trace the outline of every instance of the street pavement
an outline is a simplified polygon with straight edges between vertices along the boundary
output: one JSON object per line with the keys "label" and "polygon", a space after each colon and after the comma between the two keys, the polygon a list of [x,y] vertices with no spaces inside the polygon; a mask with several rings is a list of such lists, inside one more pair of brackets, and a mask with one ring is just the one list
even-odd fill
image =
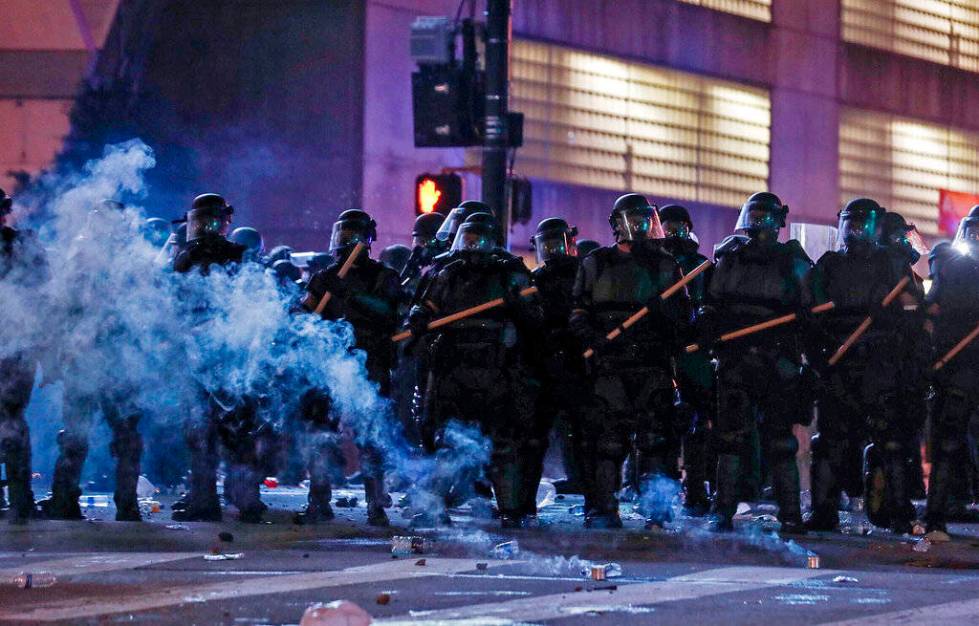
{"label": "street pavement", "polygon": [[[233,521],[176,525],[168,518],[171,498],[159,497],[164,509],[141,524],[114,522],[112,505],[87,507],[87,522],[38,521],[26,527],[0,526],[0,624],[101,624],[123,622],[153,624],[298,624],[307,606],[345,599],[365,609],[378,624],[493,626],[516,624],[791,624],[842,623],[879,624],[979,624],[979,525],[953,525],[951,544],[928,544],[875,529],[869,534],[817,534],[787,542],[764,531],[766,514],[761,506],[744,515],[735,534],[711,535],[699,520],[683,519],[665,532],[644,531],[640,517],[625,505],[626,530],[586,531],[581,528],[580,498],[549,499],[542,512],[545,528],[507,532],[466,509],[454,511],[454,528],[439,531],[411,532],[397,507],[391,509],[393,528],[379,530],[366,527],[363,492],[343,490],[337,496],[359,498],[356,508],[338,508],[335,522],[308,528],[291,524],[291,512],[301,507],[304,491],[293,488],[267,489],[263,497],[271,507],[265,525],[246,525]],[[420,535],[429,539],[423,553],[392,558],[391,535]],[[21,572],[54,574],[58,579],[52,587],[21,590],[5,581]],[[596,581],[580,572],[611,561],[621,566],[622,576]],[[234,560],[206,560],[215,554],[241,554]]]}

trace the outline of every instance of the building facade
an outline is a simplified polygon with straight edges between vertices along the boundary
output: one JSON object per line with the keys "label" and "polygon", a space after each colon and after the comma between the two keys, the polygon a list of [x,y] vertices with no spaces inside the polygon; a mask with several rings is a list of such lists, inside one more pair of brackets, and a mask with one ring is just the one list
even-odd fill
{"label": "building facade", "polygon": [[[526,113],[525,144],[516,154],[515,172],[532,179],[534,212],[530,224],[513,226],[511,245],[524,250],[536,221],[556,214],[568,218],[587,237],[608,241],[607,213],[615,197],[625,191],[641,191],[657,202],[681,202],[691,207],[698,236],[707,247],[731,232],[739,205],[751,192],[770,189],[790,205],[790,221],[830,224],[846,199],[866,194],[905,214],[926,236],[942,237],[938,216],[939,189],[979,194],[979,0],[513,0],[512,109]],[[456,15],[460,0],[122,0],[97,69],[101,76],[122,74],[130,54],[140,57],[140,96],[166,111],[145,134],[162,145],[178,144],[194,155],[193,175],[174,183],[181,198],[202,190],[223,191],[239,209],[238,221],[261,228],[268,241],[309,249],[325,247],[331,220],[342,209],[359,204],[377,215],[381,245],[406,241],[414,216],[413,182],[420,173],[478,165],[479,150],[414,148],[412,132],[410,26],[419,15]],[[480,197],[479,174],[464,174],[467,197]],[[149,208],[170,218],[181,209],[168,205]],[[64,132],[27,125],[24,133]]]}

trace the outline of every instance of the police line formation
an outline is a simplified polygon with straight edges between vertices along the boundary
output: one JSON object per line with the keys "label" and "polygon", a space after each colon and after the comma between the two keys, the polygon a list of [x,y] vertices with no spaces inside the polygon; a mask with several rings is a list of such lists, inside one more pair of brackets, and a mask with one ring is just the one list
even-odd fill
{"label": "police line formation", "polygon": [[[643,509],[650,527],[669,522],[682,476],[682,502],[689,515],[710,516],[717,531],[730,531],[739,501],[757,499],[761,485],[770,484],[785,534],[838,530],[840,494],[865,495],[870,521],[899,533],[910,532],[916,513],[911,499],[923,497],[920,447],[925,418],[930,415],[931,471],[925,520],[931,539],[947,539],[946,523],[968,472],[967,426],[979,403],[976,368],[979,363],[979,296],[979,205],[962,220],[954,242],[936,246],[929,257],[932,286],[927,294],[912,267],[920,258],[908,238],[914,226],[869,198],[853,199],[839,213],[840,246],[813,263],[797,240],[778,241],[789,209],[773,193],[761,192],[746,199],[732,235],[715,247],[713,261],[699,252],[689,211],[676,203],[657,209],[641,194],[625,194],[615,202],[608,219],[615,243],[576,240],[577,230],[560,217],[541,220],[531,242],[539,264],[533,272],[503,247],[500,226],[485,204],[467,200],[448,214],[417,217],[411,247],[391,246],[378,262],[369,256],[376,223],[364,210],[345,210],[333,226],[329,252],[298,266],[285,245],[265,253],[261,235],[251,228],[230,229],[233,209],[220,194],[198,195],[179,227],[151,218],[143,231],[175,274],[233,273],[247,263],[260,263],[295,292],[295,315],[313,315],[350,324],[356,349],[365,352],[367,376],[396,404],[406,438],[418,455],[438,455],[449,419],[476,426],[493,445],[484,471],[446,477],[435,490],[445,506],[460,504],[474,493],[493,494],[503,527],[538,525],[535,497],[551,432],[556,429],[567,476],[560,489],[585,494],[585,527],[618,528],[620,492],[652,493]],[[99,408],[113,430],[118,520],[139,521],[136,491],[142,447],[137,414],[128,416],[114,397],[65,398],[82,405],[66,411],[50,497],[35,504],[31,489],[30,440],[24,416],[37,366],[26,352],[0,361],[3,382],[0,421],[11,522],[24,523],[32,516],[82,520],[79,483],[92,416]],[[214,521],[223,518],[216,477],[222,453],[229,466],[253,468],[227,477],[223,493],[243,521],[260,521],[265,507],[259,497],[262,439],[283,434],[258,432],[245,406],[203,394],[185,433],[190,452],[189,490],[173,507],[173,520]],[[331,519],[331,480],[343,459],[337,450],[342,421],[329,391],[309,387],[299,401],[300,436],[323,442],[302,458],[310,481],[308,504],[295,523],[322,523]],[[31,235],[3,223],[0,281],[19,265],[37,269],[23,275],[45,280],[45,253]],[[388,525],[383,448],[359,442],[369,525]],[[794,425],[809,425],[818,413],[818,432],[812,440],[812,514],[803,521]],[[450,525],[445,508],[417,506],[414,525]],[[90,210],[105,221],[125,207],[107,200]],[[0,220],[11,214],[11,198],[0,192]]]}

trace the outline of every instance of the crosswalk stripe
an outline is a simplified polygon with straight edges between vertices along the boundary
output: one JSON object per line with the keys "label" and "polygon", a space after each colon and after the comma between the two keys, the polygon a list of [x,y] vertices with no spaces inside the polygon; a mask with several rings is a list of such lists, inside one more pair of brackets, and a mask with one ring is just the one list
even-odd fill
{"label": "crosswalk stripe", "polygon": [[[184,604],[308,590],[322,588],[372,583],[411,578],[446,575],[475,570],[477,561],[472,559],[429,559],[424,567],[418,567],[413,559],[386,561],[380,564],[352,567],[341,570],[262,577],[201,585],[188,585],[137,595],[107,599],[76,598],[19,609],[0,609],[0,620],[38,621],[75,620],[116,613],[143,611]],[[516,564],[520,561],[490,562],[490,567],[506,564]]]}
{"label": "crosswalk stripe", "polygon": [[60,576],[97,573],[139,568],[155,564],[176,561],[199,556],[198,553],[179,552],[155,553],[103,553],[81,554],[66,558],[47,560],[28,561],[19,566],[0,569],[0,578],[16,575],[22,572],[45,572]]}
{"label": "crosswalk stripe", "polygon": [[971,599],[934,605],[867,616],[831,623],[826,626],[877,625],[908,624],[933,624],[945,626],[958,623],[977,623],[979,619],[979,600]]}
{"label": "crosswalk stripe", "polygon": [[639,606],[693,599],[721,594],[751,591],[774,586],[785,585],[820,576],[834,575],[838,572],[827,570],[807,570],[794,568],[748,567],[729,567],[708,570],[649,583],[620,584],[615,592],[568,593],[531,597],[495,603],[479,604],[416,614],[409,620],[403,617],[395,617],[376,621],[391,626],[445,623],[451,624],[453,620],[497,620],[499,624],[543,621],[569,617],[583,612],[625,610]]}

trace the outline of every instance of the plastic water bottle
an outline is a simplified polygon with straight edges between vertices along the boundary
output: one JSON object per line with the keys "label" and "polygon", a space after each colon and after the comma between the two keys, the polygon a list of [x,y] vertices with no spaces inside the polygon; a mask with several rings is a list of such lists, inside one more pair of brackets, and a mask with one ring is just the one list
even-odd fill
{"label": "plastic water bottle", "polygon": [[109,495],[84,495],[79,498],[79,505],[86,508],[107,508],[109,505]]}
{"label": "plastic water bottle", "polygon": [[8,579],[8,585],[14,586],[20,589],[40,588],[53,586],[56,582],[56,577],[52,574],[43,572],[37,573],[27,573],[23,572]]}

